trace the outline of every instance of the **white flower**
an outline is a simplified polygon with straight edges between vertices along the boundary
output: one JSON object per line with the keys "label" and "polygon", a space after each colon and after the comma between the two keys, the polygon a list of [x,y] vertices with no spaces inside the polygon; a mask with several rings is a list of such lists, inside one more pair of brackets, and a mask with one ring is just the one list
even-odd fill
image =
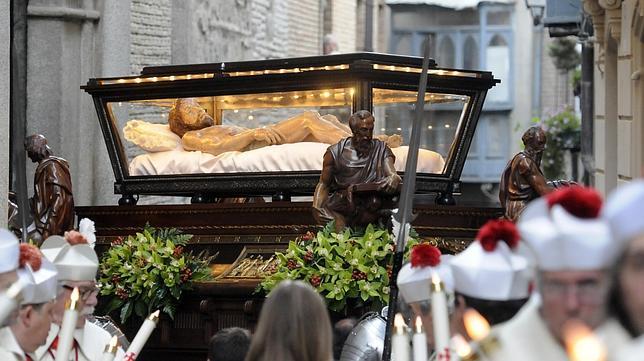
{"label": "white flower", "polygon": [[349,265],[356,266],[360,263],[359,262],[357,259],[353,258],[354,259],[351,259],[349,263],[351,264]]}

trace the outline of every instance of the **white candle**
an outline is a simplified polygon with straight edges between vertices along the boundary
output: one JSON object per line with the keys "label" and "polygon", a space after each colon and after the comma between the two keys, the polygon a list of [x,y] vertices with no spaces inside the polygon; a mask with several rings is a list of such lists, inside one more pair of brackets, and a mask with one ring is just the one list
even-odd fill
{"label": "white candle", "polygon": [[394,320],[394,332],[392,336],[392,361],[409,361],[410,359],[409,339],[406,330],[406,325],[402,316],[400,313],[397,313]]}
{"label": "white candle", "polygon": [[427,361],[428,359],[427,341],[422,322],[421,318],[417,315],[415,322],[415,331],[412,337],[413,361]]}
{"label": "white candle", "polygon": [[442,282],[437,274],[433,272],[432,279],[432,285],[431,304],[434,339],[434,346],[437,356],[437,360],[446,361],[450,360],[450,339],[449,316],[448,312],[447,299]]}
{"label": "white candle", "polygon": [[80,309],[79,298],[79,291],[77,287],[75,287],[71,294],[70,299],[66,301],[64,316],[58,336],[58,347],[56,353],[55,361],[68,361],[70,352],[73,344],[73,334],[76,327]]}
{"label": "white candle", "polygon": [[4,325],[6,319],[15,309],[17,307],[22,289],[22,283],[19,281],[15,281],[4,293],[0,294],[0,325]]}
{"label": "white candle", "polygon": [[117,336],[113,336],[109,343],[106,345],[104,353],[101,361],[113,361],[116,355],[118,349],[120,345],[119,344]]}
{"label": "white candle", "polygon": [[124,360],[132,361],[136,360],[148,339],[155,328],[157,324],[159,317],[160,311],[158,310],[148,316],[137,333],[126,352]]}

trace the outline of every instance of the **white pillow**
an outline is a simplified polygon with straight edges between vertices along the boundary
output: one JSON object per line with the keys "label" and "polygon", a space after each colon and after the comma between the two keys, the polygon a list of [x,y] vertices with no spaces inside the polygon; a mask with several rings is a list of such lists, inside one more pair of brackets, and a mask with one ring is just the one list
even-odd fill
{"label": "white pillow", "polygon": [[168,124],[155,124],[140,120],[129,120],[123,129],[124,138],[148,152],[157,152],[175,150],[175,149],[182,150],[181,138],[171,131]]}

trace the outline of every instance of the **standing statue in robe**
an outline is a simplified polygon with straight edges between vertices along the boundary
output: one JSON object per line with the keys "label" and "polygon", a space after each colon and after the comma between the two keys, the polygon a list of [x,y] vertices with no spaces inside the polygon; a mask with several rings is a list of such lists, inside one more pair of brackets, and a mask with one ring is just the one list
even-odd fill
{"label": "standing statue in robe", "polygon": [[313,213],[317,222],[322,224],[335,219],[336,230],[340,230],[347,226],[356,226],[361,227],[389,216],[384,208],[394,204],[393,199],[401,183],[401,178],[396,172],[394,166],[395,156],[385,142],[377,139],[373,139],[373,132],[375,120],[371,113],[364,109],[353,114],[348,121],[353,135],[341,140],[328,148],[324,156],[322,173],[314,194],[313,205]]}
{"label": "standing statue in robe", "polygon": [[25,141],[25,148],[27,155],[33,162],[38,164],[34,176],[34,192],[33,197],[29,199],[30,208],[33,221],[28,230],[30,238],[39,244],[45,239],[52,235],[63,235],[65,231],[73,229],[74,223],[74,206],[71,177],[68,162],[64,159],[53,156],[51,150],[47,144],[47,140],[42,134],[28,136]]}

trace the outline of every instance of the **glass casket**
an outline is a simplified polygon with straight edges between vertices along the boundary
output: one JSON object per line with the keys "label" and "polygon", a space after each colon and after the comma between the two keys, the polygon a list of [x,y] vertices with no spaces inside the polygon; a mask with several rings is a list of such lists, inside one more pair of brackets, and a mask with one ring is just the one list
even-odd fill
{"label": "glass casket", "polygon": [[[91,79],[82,88],[93,97],[115,176],[115,192],[123,196],[120,203],[134,204],[133,195],[176,195],[195,196],[202,200],[212,197],[248,196],[275,196],[279,199],[287,199],[291,196],[312,194],[319,177],[323,155],[328,145],[350,135],[347,121],[350,114],[361,109],[371,111],[376,119],[375,135],[387,139],[397,159],[396,168],[401,172],[404,168],[422,62],[422,58],[366,53],[211,64],[146,67],[139,76]],[[418,165],[417,193],[437,192],[449,195],[458,188],[459,179],[487,90],[499,82],[488,72],[439,68],[432,60],[430,65]]]}

